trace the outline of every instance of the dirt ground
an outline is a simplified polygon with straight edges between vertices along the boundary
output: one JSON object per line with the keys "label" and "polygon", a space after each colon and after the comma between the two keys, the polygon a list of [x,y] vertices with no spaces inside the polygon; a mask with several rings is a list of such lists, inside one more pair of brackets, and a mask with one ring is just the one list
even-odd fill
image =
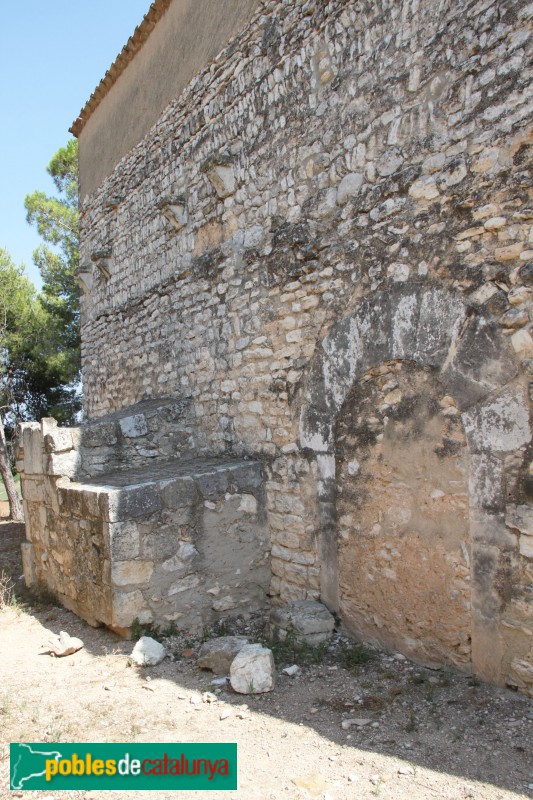
{"label": "dirt ground", "polygon": [[[211,673],[199,670],[190,651],[197,653],[201,643],[178,634],[163,640],[170,655],[157,667],[140,668],[129,665],[133,642],[125,642],[106,629],[93,629],[67,611],[27,595],[22,586],[19,547],[23,534],[21,526],[0,522],[0,570],[13,576],[18,601],[0,611],[0,798],[112,800],[170,800],[171,795],[190,799],[206,794],[201,792],[85,792],[9,792],[9,742],[238,742],[239,788],[236,792],[209,792],[213,800],[303,800],[310,798],[337,800],[362,800],[378,797],[394,800],[419,800],[428,798],[490,800],[533,797],[532,727],[533,703],[518,694],[486,685],[451,670],[430,671],[393,654],[375,653],[365,664],[344,666],[355,652],[342,635],[337,635],[326,653],[277,652],[278,682],[273,693],[253,696],[236,695],[229,686],[214,689]],[[84,640],[84,649],[64,659],[43,654],[43,645],[62,629]],[[261,619],[236,621],[234,628],[256,640],[262,633]],[[217,692],[218,702],[194,702],[203,691]],[[300,661],[300,670],[294,678],[283,674],[282,668]],[[371,721],[344,729],[341,722],[354,718]]]}

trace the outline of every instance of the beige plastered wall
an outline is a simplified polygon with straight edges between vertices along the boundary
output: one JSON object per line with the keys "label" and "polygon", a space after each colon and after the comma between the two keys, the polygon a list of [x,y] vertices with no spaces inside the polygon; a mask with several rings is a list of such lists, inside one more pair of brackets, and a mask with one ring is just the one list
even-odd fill
{"label": "beige plastered wall", "polygon": [[259,3],[259,0],[173,0],[164,16],[164,22],[156,26],[141,49],[127,66],[111,89],[91,115],[79,136],[80,148],[79,166],[80,200],[97,188],[112,171],[121,158],[129,152],[146,134],[155,123],[165,107],[178,96],[196,73],[209,63],[241,28]]}

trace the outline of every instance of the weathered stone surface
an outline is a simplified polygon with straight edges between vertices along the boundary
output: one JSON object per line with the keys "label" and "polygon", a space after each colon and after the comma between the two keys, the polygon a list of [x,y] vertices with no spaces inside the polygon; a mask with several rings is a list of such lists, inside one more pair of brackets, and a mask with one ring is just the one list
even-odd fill
{"label": "weathered stone surface", "polygon": [[127,586],[131,584],[147,584],[153,572],[154,564],[150,561],[132,560],[134,561],[121,561],[113,564],[111,573],[114,584],[119,587]]}
{"label": "weathered stone surface", "polygon": [[355,196],[359,191],[364,181],[364,176],[360,173],[350,173],[344,177],[340,183],[337,192],[337,203],[340,205],[344,205],[349,199],[351,197]]}
{"label": "weathered stone surface", "polygon": [[130,438],[136,438],[147,434],[148,430],[145,416],[142,414],[137,414],[129,417],[125,417],[119,420],[119,424],[123,435]]}
{"label": "weathered stone surface", "polygon": [[273,609],[270,618],[271,630],[283,640],[291,632],[295,636],[311,645],[317,645],[329,640],[333,632],[335,623],[333,616],[324,605],[316,601],[308,600],[303,600],[292,602],[282,607]]}
{"label": "weathered stone surface", "polygon": [[58,428],[55,420],[52,421],[56,424],[53,426],[48,426],[46,433],[43,427],[44,445],[46,453],[62,453],[71,450],[74,446],[73,438],[71,429],[67,428]]}
{"label": "weathered stone surface", "polygon": [[473,452],[492,451],[496,453],[512,451],[529,442],[531,437],[528,402],[523,393],[520,389],[506,391],[495,399],[487,402],[476,408],[463,413],[463,422]]}
{"label": "weathered stone surface", "polygon": [[125,561],[133,559],[139,556],[140,550],[140,540],[138,527],[136,523],[132,521],[125,522],[109,523],[107,527],[110,544],[111,557],[119,561]]}
{"label": "weathered stone surface", "polygon": [[219,198],[223,199],[233,194],[236,187],[234,170],[232,166],[215,165],[206,173],[213,186]]}
{"label": "weathered stone surface", "polygon": [[24,452],[24,470],[26,475],[38,475],[43,473],[43,442],[40,427],[38,423],[25,423],[21,426],[22,436],[22,444]]}
{"label": "weathered stone surface", "polygon": [[102,496],[102,513],[105,520],[113,522],[131,518],[143,517],[158,511],[161,507],[161,499],[155,485],[139,485],[127,486],[122,489],[113,489]]}
{"label": "weathered stone surface", "polygon": [[275,687],[276,680],[275,667],[272,651],[259,644],[244,645],[232,662],[230,669],[230,682],[232,687],[236,692],[244,694],[257,694],[272,691]]}
{"label": "weathered stone surface", "polygon": [[[228,47],[162,113],[156,124],[82,200],[80,258],[85,266],[82,323],[85,414],[80,441],[52,443],[56,426],[44,423],[33,444],[29,433],[23,481],[35,574],[95,621],[113,620],[114,607],[126,628],[136,616],[195,627],[209,623],[223,607],[248,610],[267,602],[267,581],[276,603],[320,597],[355,627],[364,616],[372,635],[391,635],[428,661],[448,660],[504,684],[513,658],[523,659],[531,625],[509,637],[504,624],[514,602],[529,591],[529,534],[503,524],[504,505],[524,506],[531,490],[528,380],[532,369],[532,221],[528,167],[531,131],[528,9],[502,15],[496,27],[487,3],[473,3],[463,15],[450,3],[422,0],[402,14],[398,4],[265,0]],[[124,593],[112,581],[114,564],[138,559],[155,563],[148,587]],[[42,458],[81,451],[80,475],[65,463]],[[103,281],[91,255],[108,248],[109,279]],[[89,138],[99,153],[98,128],[88,127],[79,141],[82,158]],[[62,471],[77,479],[103,479],[98,490],[69,484]],[[209,459],[230,451],[243,460],[234,469]],[[137,51],[133,56],[146,86],[156,80]],[[109,525],[136,524],[126,535],[110,535]],[[175,465],[206,458],[196,473]],[[107,83],[106,108],[113,109],[116,86]],[[416,393],[401,378],[414,376]],[[161,481],[146,480],[161,468]]]}
{"label": "weathered stone surface", "polygon": [[216,675],[224,676],[229,674],[231,663],[240,650],[249,643],[248,638],[241,636],[228,636],[224,637],[219,637],[208,641],[203,644],[198,657],[197,664],[200,668],[212,670]]}
{"label": "weathered stone surface", "polygon": [[520,533],[533,536],[533,508],[527,505],[507,505],[506,509],[505,520],[506,523],[509,527],[517,529]]}
{"label": "weathered stone surface", "polygon": [[166,651],[163,645],[152,638],[147,636],[142,636],[135,645],[130,657],[134,662],[140,666],[154,666],[162,662],[166,655]]}
{"label": "weathered stone surface", "polygon": [[84,647],[83,641],[79,638],[70,636],[67,632],[61,631],[59,635],[50,640],[47,652],[48,652],[57,657],[64,657],[73,654]]}
{"label": "weathered stone surface", "polygon": [[522,658],[518,657],[512,658],[510,676],[509,684],[526,691],[529,695],[533,696],[533,647],[526,656]]}
{"label": "weathered stone surface", "polygon": [[147,610],[145,601],[142,592],[138,590],[128,592],[114,592],[111,622],[111,626],[123,629],[130,628],[134,620],[138,619],[141,624],[152,621],[152,616]]}

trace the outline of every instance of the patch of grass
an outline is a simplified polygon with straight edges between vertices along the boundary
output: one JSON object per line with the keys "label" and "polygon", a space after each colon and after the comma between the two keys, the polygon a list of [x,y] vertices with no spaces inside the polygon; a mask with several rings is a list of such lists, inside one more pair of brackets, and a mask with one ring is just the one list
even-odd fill
{"label": "patch of grass", "polygon": [[327,643],[323,643],[315,646],[309,644],[299,636],[296,630],[292,626],[288,629],[284,640],[277,637],[267,640],[266,645],[272,650],[276,664],[287,663],[297,663],[301,665],[318,664],[322,663],[327,651]]}
{"label": "patch of grass", "polygon": [[178,631],[176,624],[172,622],[165,626],[159,626],[149,623],[144,624],[140,623],[139,619],[135,618],[132,623],[131,630],[132,639],[137,640],[144,636],[148,636],[155,639],[175,635]]}
{"label": "patch of grass", "polygon": [[390,689],[388,695],[391,702],[397,697],[403,694],[404,690],[404,687],[400,686],[395,686]]}
{"label": "patch of grass", "polygon": [[416,719],[416,715],[413,709],[410,709],[409,714],[409,718],[407,723],[405,727],[406,732],[410,733],[415,731],[417,726]]}
{"label": "patch of grass", "polygon": [[374,657],[374,652],[364,644],[354,643],[347,644],[342,642],[339,649],[339,660],[342,666],[349,671],[356,672],[360,666],[371,661]]}
{"label": "patch of grass", "polygon": [[211,639],[231,635],[231,630],[230,626],[226,620],[219,620],[214,622],[212,626],[204,626],[200,640],[202,644]]}

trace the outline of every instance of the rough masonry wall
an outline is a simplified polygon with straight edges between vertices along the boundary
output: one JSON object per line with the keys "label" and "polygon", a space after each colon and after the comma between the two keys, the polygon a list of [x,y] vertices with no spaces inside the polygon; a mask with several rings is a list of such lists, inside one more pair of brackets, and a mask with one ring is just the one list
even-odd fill
{"label": "rough masonry wall", "polygon": [[[500,452],[492,465],[503,482],[498,501],[501,524],[503,498],[516,509],[528,508],[532,485],[527,389],[533,354],[530,317],[533,276],[533,206],[531,198],[531,2],[417,0],[271,2],[265,2],[246,29],[167,109],[151,132],[82,205],[83,358],[86,411],[92,419],[152,397],[193,398],[199,453],[255,454],[265,461],[267,509],[272,540],[273,594],[283,599],[323,596],[335,534],[335,495],[321,500],[320,485],[335,473],[319,434],[300,437],[300,411],[316,403],[328,405],[332,426],[340,407],[308,389],[313,364],[321,364],[331,330],[365,309],[367,345],[366,369],[394,359],[396,342],[370,355],[373,328],[392,341],[397,319],[414,304],[424,308],[412,348],[403,348],[409,360],[447,372],[447,386],[468,424],[468,408],[510,382],[519,426],[499,449],[484,438],[468,468],[488,462],[491,446]],[[525,687],[533,682],[531,627],[527,610],[531,594],[531,518],[516,510],[509,540],[485,543],[474,571],[479,591],[478,617],[497,626],[510,602],[516,603],[509,622],[513,651],[506,661],[499,650],[486,676]],[[477,347],[483,351],[484,374],[464,383],[461,370],[448,370],[457,348],[451,334],[466,330],[474,317],[491,332],[488,338],[473,336],[460,348],[463,360],[475,364]],[[505,423],[490,405],[486,417],[470,417],[472,430]],[[439,358],[423,358],[450,327],[450,334]],[[501,557],[506,561],[506,588],[495,590]],[[394,314],[383,299],[401,288]],[[344,370],[354,381],[359,374],[348,358]],[[480,477],[474,493],[479,498],[486,481]],[[509,679],[512,656],[519,668]],[[478,539],[487,527],[477,519]]]}
{"label": "rough masonry wall", "polygon": [[[131,452],[140,438],[146,438],[152,419],[173,419],[177,428],[178,405],[168,403],[156,409],[153,404],[135,407],[135,413],[79,429],[59,428],[53,419],[23,424],[18,449],[18,466],[22,480],[27,540],[22,547],[26,585],[51,591],[61,603],[95,626],[103,624],[128,637],[135,620],[165,628],[171,623],[186,631],[200,631],[230,612],[248,614],[265,605],[270,580],[269,545],[263,503],[261,464],[246,459],[201,460],[154,457],[138,469],[132,457],[129,470],[116,468],[117,446],[107,466],[112,470],[96,478],[79,478],[84,457],[100,440],[99,466],[110,448],[110,440],[123,422],[124,449]],[[90,441],[91,448],[84,447],[84,439]]]}

